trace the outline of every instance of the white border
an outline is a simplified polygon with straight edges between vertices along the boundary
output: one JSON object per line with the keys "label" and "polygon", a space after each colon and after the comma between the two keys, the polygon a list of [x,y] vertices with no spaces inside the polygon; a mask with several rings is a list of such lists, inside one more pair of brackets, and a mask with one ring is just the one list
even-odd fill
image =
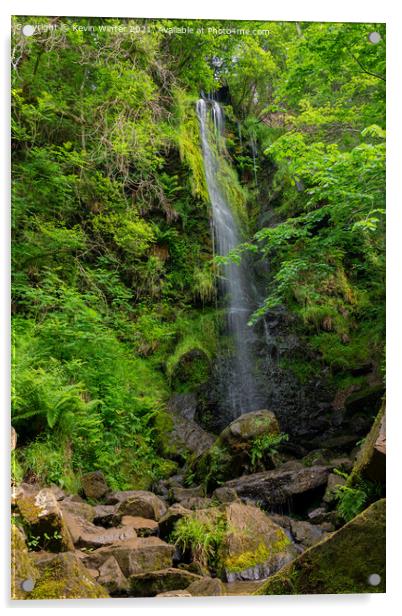
{"label": "white border", "polygon": [[151,614],[162,612],[168,616],[184,611],[209,609],[232,614],[241,614],[245,608],[262,614],[268,611],[285,616],[289,614],[328,615],[343,613],[371,615],[387,614],[397,606],[401,572],[400,555],[400,517],[402,512],[399,450],[402,436],[400,394],[402,384],[400,364],[402,305],[400,288],[401,268],[401,217],[399,207],[402,139],[401,106],[402,19],[397,3],[390,0],[337,0],[332,4],[317,0],[282,0],[268,3],[261,0],[248,0],[238,4],[231,0],[206,0],[192,4],[181,0],[149,0],[141,2],[118,0],[103,4],[87,0],[6,0],[6,6],[0,6],[1,54],[1,77],[3,81],[0,98],[2,109],[0,116],[2,141],[1,157],[4,162],[1,166],[3,195],[0,225],[1,275],[1,338],[3,345],[0,362],[3,431],[3,460],[8,461],[9,433],[8,398],[9,386],[9,345],[8,338],[9,316],[9,157],[9,71],[8,67],[9,21],[11,15],[29,15],[167,17],[226,19],[251,19],[293,21],[350,21],[387,22],[387,209],[387,261],[387,306],[388,328],[387,354],[388,372],[387,384],[388,418],[388,547],[387,595],[267,597],[263,598],[248,597],[214,598],[179,600],[144,600],[134,599],[120,600],[45,602],[9,602],[8,597],[9,590],[8,555],[8,528],[4,521],[8,519],[8,465],[3,463],[1,502],[4,509],[1,527],[3,542],[2,556],[1,594],[3,607],[24,614],[26,609],[36,612],[49,608],[74,610],[74,614],[107,609],[128,609]]}

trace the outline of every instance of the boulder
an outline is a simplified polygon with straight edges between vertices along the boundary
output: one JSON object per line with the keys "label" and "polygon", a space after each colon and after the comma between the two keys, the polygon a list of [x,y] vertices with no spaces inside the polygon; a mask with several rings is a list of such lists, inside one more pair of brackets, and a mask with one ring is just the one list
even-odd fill
{"label": "boulder", "polygon": [[94,507],[94,511],[93,522],[96,524],[107,527],[112,526],[116,523],[115,512],[116,514],[116,509],[115,505],[97,505]]}
{"label": "boulder", "polygon": [[332,511],[328,511],[325,507],[320,507],[313,510],[308,513],[308,519],[312,524],[317,525],[317,524],[323,529],[331,531],[343,525],[343,521],[341,517],[336,510]]}
{"label": "boulder", "polygon": [[29,599],[62,599],[105,598],[109,597],[108,592],[101,585],[97,583],[89,572],[82,564],[76,554],[71,552],[65,552],[57,554],[39,553],[34,553],[36,565],[40,572],[40,576],[33,589],[29,594]]}
{"label": "boulder", "polygon": [[109,491],[109,488],[107,484],[104,475],[100,470],[96,471],[85,474],[81,477],[81,483],[82,489],[86,497],[91,499],[98,500],[104,498]]}
{"label": "boulder", "polygon": [[159,529],[161,537],[168,537],[172,531],[177,521],[182,518],[192,513],[180,504],[176,503],[169,508],[159,521]]}
{"label": "boulder", "polygon": [[[292,562],[267,580],[255,594],[266,595],[299,594],[325,594],[385,592],[385,498],[373,504],[337,531],[299,556]],[[369,579],[374,573],[380,577],[379,585],[371,585]]]}
{"label": "boulder", "polygon": [[193,582],[201,580],[201,576],[189,572],[182,569],[171,568],[161,570],[131,575],[129,579],[130,589],[130,596],[137,597],[148,597],[155,596],[161,593],[171,591],[184,590]]}
{"label": "boulder", "polygon": [[276,435],[280,433],[279,425],[275,416],[270,410],[259,410],[242,415],[236,419],[224,429],[209,449],[198,459],[194,461],[192,469],[197,479],[201,481],[210,489],[216,488],[221,483],[229,479],[238,477],[244,473],[244,469],[251,465],[251,451],[255,439],[267,435]]}
{"label": "boulder", "polygon": [[160,570],[171,566],[175,548],[156,537],[145,537],[121,541],[111,545],[100,548],[86,555],[83,559],[85,566],[99,570],[103,563],[111,556],[115,558],[124,576],[128,577],[133,574],[150,571]]}
{"label": "boulder", "polygon": [[159,527],[158,523],[154,520],[149,519],[136,516],[123,516],[121,520],[121,525],[133,528],[139,537],[143,537],[155,535],[158,535],[159,531]]}
{"label": "boulder", "polygon": [[306,521],[302,521],[290,519],[290,529],[292,536],[297,544],[301,544],[305,548],[311,547],[320,541],[327,537],[327,533],[318,526],[310,523]]}
{"label": "boulder", "polygon": [[228,447],[230,451],[237,452],[248,451],[250,445],[255,438],[270,434],[279,434],[280,430],[278,422],[274,413],[268,410],[260,410],[247,413],[241,415],[226,427],[220,434],[219,439],[222,445]]}
{"label": "boulder", "polygon": [[166,505],[163,500],[151,492],[139,490],[137,491],[114,492],[108,499],[108,504],[117,504],[115,516],[120,519],[123,515],[137,516],[152,519],[157,521],[166,513],[167,509]]}
{"label": "boulder", "polygon": [[26,546],[24,534],[13,522],[11,525],[11,599],[29,599],[31,593],[24,590],[23,585],[24,581],[32,582],[34,586],[39,576],[39,572]]}
{"label": "boulder", "polygon": [[205,494],[204,488],[200,485],[195,487],[189,488],[184,488],[180,486],[176,486],[171,489],[170,493],[170,497],[173,502],[181,502],[189,498],[199,497],[203,497]]}
{"label": "boulder", "polygon": [[226,507],[225,513],[227,529],[223,537],[219,550],[219,563],[218,574],[230,583],[236,580],[258,580],[271,575],[295,556],[295,551],[289,538],[281,527],[276,524],[260,509],[253,505],[246,505],[240,502],[234,502]]}
{"label": "boulder", "polygon": [[73,550],[74,548],[62,511],[51,489],[46,488],[35,492],[24,491],[16,498],[16,504],[19,512],[25,524],[29,527],[31,535],[39,539],[38,547],[54,552]]}
{"label": "boulder", "polygon": [[128,581],[121,570],[116,559],[111,555],[100,567],[97,579],[98,583],[105,587],[112,596],[123,596],[127,595],[128,589]]}
{"label": "boulder", "polygon": [[225,588],[223,583],[219,578],[203,577],[201,579],[193,582],[187,587],[187,592],[192,596],[218,596],[225,595]]}
{"label": "boulder", "polygon": [[65,516],[68,514],[75,516],[78,516],[90,522],[94,520],[95,513],[95,509],[90,505],[84,501],[80,502],[71,499],[71,497],[66,497],[59,505],[61,510]]}
{"label": "boulder", "polygon": [[305,506],[309,492],[314,499],[318,487],[324,492],[329,472],[328,466],[313,466],[308,468],[302,468],[293,470],[281,467],[276,469],[248,475],[226,482],[224,486],[235,490],[239,497],[246,498],[262,503],[268,507],[288,504],[290,499],[296,500],[297,497],[302,497]]}
{"label": "boulder", "polygon": [[121,541],[124,541],[136,538],[137,535],[133,527],[127,526],[120,528],[113,527],[111,528],[104,528],[93,524],[83,518],[67,513],[65,513],[65,520],[75,546],[81,548],[98,548],[107,545],[111,545]]}

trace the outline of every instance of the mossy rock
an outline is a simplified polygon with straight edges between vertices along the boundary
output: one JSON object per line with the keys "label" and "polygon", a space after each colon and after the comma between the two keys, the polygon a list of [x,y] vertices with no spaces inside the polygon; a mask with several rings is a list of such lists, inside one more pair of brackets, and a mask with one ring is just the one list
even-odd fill
{"label": "mossy rock", "polygon": [[156,537],[152,536],[148,537],[125,540],[108,546],[103,547],[88,553],[84,559],[85,566],[91,569],[95,569],[100,570],[101,566],[112,556],[115,558],[124,576],[127,577],[134,574],[164,569],[171,566],[175,549],[174,546],[167,543]]}
{"label": "mossy rock", "polygon": [[385,401],[384,401],[368,435],[366,437],[358,455],[347,485],[354,486],[362,478],[385,484],[386,457],[385,440]]}
{"label": "mossy rock", "polygon": [[108,598],[109,596],[106,590],[92,578],[91,574],[87,570],[81,563],[75,554],[70,552],[56,554],[50,554],[46,557],[40,555],[37,563],[41,573],[40,577],[33,590],[29,595],[29,599],[72,599],[95,598]]}
{"label": "mossy rock", "polygon": [[[340,529],[324,540],[307,550],[269,579],[255,594],[266,595],[293,594],[325,594],[385,592],[385,498],[373,504]],[[376,586],[370,585],[369,578],[373,574],[378,574],[381,582]]]}
{"label": "mossy rock", "polygon": [[275,414],[268,410],[260,410],[243,414],[228,425],[221,433],[207,452],[193,463],[192,467],[198,481],[202,481],[208,490],[212,490],[227,480],[239,477],[250,462],[250,453],[255,439],[267,435],[277,435],[281,432]]}
{"label": "mossy rock", "polygon": [[51,489],[45,488],[38,492],[30,493],[23,492],[17,499],[17,508],[22,518],[24,526],[28,531],[29,535],[38,539],[38,547],[54,552],[74,550],[74,548],[72,540],[59,505]]}
{"label": "mossy rock", "polygon": [[172,567],[162,570],[137,574],[130,576],[129,580],[130,588],[130,596],[139,597],[146,597],[155,596],[161,593],[166,592],[186,589],[192,583],[202,580],[201,576],[182,569],[177,569]]}
{"label": "mossy rock", "polygon": [[39,576],[39,572],[27,548],[22,530],[12,523],[11,528],[11,595],[12,599],[29,599],[31,593],[27,593],[22,587],[22,583],[26,580],[31,580],[35,583]]}
{"label": "mossy rock", "polygon": [[272,411],[266,410],[260,410],[249,412],[242,415],[229,424],[221,433],[219,437],[219,442],[230,450],[234,452],[238,451],[249,450],[251,444],[255,438],[267,435],[280,434],[280,428],[276,416]]}
{"label": "mossy rock", "polygon": [[264,578],[273,573],[296,556],[294,548],[285,531],[260,509],[253,505],[246,505],[240,502],[233,502],[227,506],[225,510],[227,529],[219,550],[219,575],[229,582],[242,579],[246,580]]}

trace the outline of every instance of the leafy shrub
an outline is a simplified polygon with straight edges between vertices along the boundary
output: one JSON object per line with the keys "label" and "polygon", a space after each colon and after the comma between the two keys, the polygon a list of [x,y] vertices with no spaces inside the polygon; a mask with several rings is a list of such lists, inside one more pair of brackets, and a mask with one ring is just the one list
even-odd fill
{"label": "leafy shrub", "polygon": [[255,469],[262,465],[265,458],[274,453],[277,453],[278,449],[282,443],[288,441],[289,437],[288,434],[282,433],[280,434],[268,434],[255,438],[252,443],[250,450],[250,459],[251,467]]}

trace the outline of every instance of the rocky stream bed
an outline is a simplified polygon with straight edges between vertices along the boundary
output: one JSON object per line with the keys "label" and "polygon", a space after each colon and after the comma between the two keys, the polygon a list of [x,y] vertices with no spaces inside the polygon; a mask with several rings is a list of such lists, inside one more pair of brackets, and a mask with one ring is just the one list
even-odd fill
{"label": "rocky stream bed", "polygon": [[[202,430],[192,419],[176,417],[175,431],[187,435],[186,446],[193,449],[193,456],[182,472],[155,484],[152,490],[111,491],[100,470],[83,475],[80,494],[68,494],[58,487],[24,483],[12,487],[12,530],[13,554],[12,596],[18,599],[209,596],[214,595],[384,591],[385,499],[378,499],[346,525],[335,508],[335,490],[347,480],[337,471],[365,476],[381,471],[385,456],[382,413],[360,451],[314,450],[299,459],[284,451],[271,456],[264,469],[251,473],[247,463],[250,445],[260,434],[276,434],[279,429],[275,415],[268,410],[244,414],[229,425],[216,439]],[[374,573],[380,575],[381,583],[372,589],[367,586],[367,578]],[[196,530],[206,535],[197,543]],[[207,533],[211,542],[204,540]]]}

